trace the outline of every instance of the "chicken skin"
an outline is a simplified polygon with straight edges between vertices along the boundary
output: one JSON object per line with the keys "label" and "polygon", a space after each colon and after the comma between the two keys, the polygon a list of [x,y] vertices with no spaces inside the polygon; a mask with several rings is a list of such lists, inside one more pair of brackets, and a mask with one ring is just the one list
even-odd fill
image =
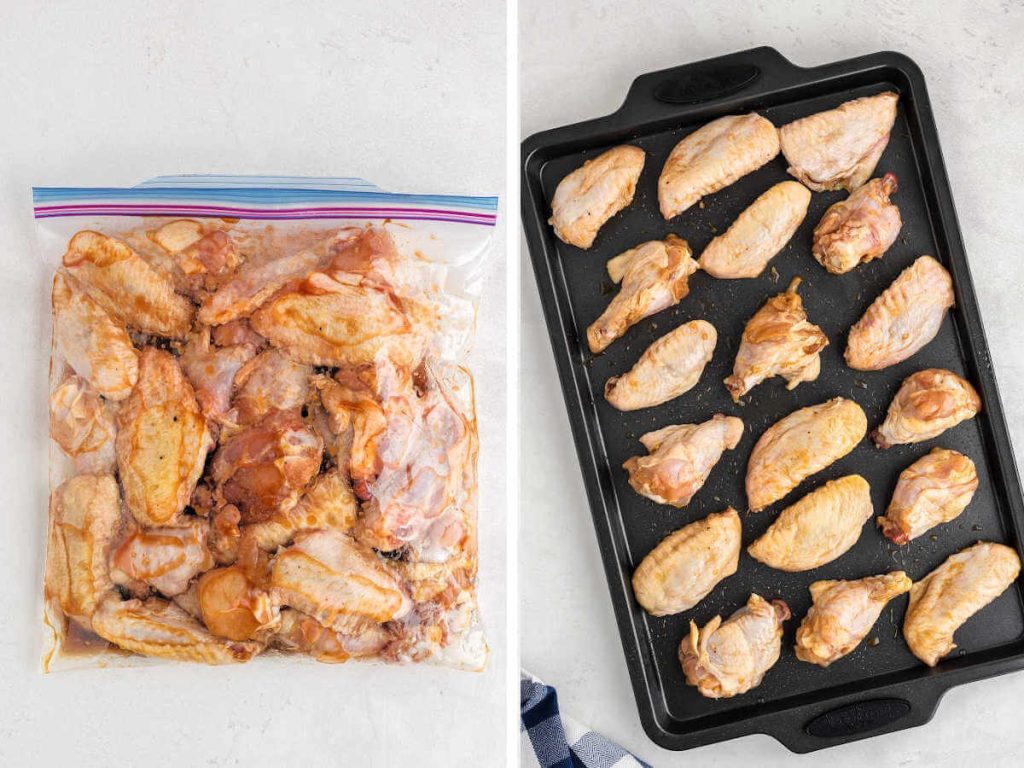
{"label": "chicken skin", "polygon": [[629,458],[623,466],[629,474],[629,482],[636,492],[658,503],[681,507],[686,506],[701,487],[724,451],[734,449],[743,435],[743,422],[737,418],[716,414],[713,418],[700,424],[685,424],[668,426],[641,436],[640,441],[648,451],[648,455]]}
{"label": "chicken skin", "polygon": [[860,475],[850,475],[826,483],[808,494],[784,510],[761,537],[748,547],[748,553],[755,559],[778,570],[793,572],[810,570],[835,560],[850,549],[860,537],[863,526],[873,515],[869,484]]}
{"label": "chicken skin", "polygon": [[965,420],[972,418],[981,410],[982,404],[979,396],[971,384],[961,377],[945,369],[926,369],[910,375],[903,382],[889,407],[885,420],[871,435],[877,447],[884,449],[896,444],[916,443],[934,438]]}
{"label": "chicken skin", "polygon": [[714,238],[705,249],[698,261],[700,268],[709,274],[720,279],[751,278],[759,276],[773,257],[788,243],[805,217],[811,196],[806,187],[794,181],[784,181],[768,189],[740,214],[725,233]]}
{"label": "chicken skin", "polygon": [[169,598],[185,592],[194,576],[214,566],[214,561],[206,545],[207,527],[205,522],[196,521],[184,526],[135,530],[111,555],[111,575],[114,583],[127,587],[134,592],[140,591],[144,593],[149,586]]}
{"label": "chicken skin", "polygon": [[852,581],[831,580],[814,582],[809,588],[813,604],[797,630],[795,652],[800,660],[825,667],[853,651],[870,631],[888,602],[911,589],[912,582],[904,571],[895,571],[884,575],[872,576]]}
{"label": "chicken skin", "polygon": [[130,397],[124,402],[118,415],[118,432],[115,443],[119,473],[126,505],[142,526],[158,526],[171,524],[189,502],[203,469],[207,452],[212,443],[206,423],[192,388],[182,371],[177,359],[165,351],[147,346],[141,356],[139,380]]}
{"label": "chicken skin", "polygon": [[948,309],[955,304],[951,276],[936,260],[929,256],[921,256],[901,273],[891,285],[876,299],[850,331],[844,356],[848,365],[855,370],[880,370],[907,359],[935,338]]}
{"label": "chicken skin", "polygon": [[735,402],[760,383],[775,376],[786,378],[787,389],[793,389],[802,382],[815,380],[820,372],[820,352],[829,342],[821,328],[809,322],[797,289],[802,280],[795,276],[786,291],[769,299],[748,322],[744,330],[732,375],[723,380]]}
{"label": "chicken skin", "polygon": [[699,268],[686,241],[670,234],[665,240],[646,242],[615,257],[607,263],[608,273],[614,283],[620,286],[619,292],[600,316],[586,331],[590,352],[598,354],[623,335],[632,325],[649,316],[675,305],[689,293],[688,279]]}
{"label": "chicken skin", "polygon": [[875,96],[859,98],[844,103],[835,109],[822,112],[792,122],[779,129],[781,149],[789,165],[788,172],[815,192],[839,189],[855,190],[870,178],[888,142],[895,119],[898,97],[896,93],[886,92]]}
{"label": "chicken skin", "polygon": [[637,600],[651,615],[660,616],[675,614],[691,608],[708,595],[717,584],[737,571],[741,542],[741,525],[738,513],[731,507],[722,512],[709,515],[676,531],[661,541],[643,560],[633,574],[632,585]]}
{"label": "chicken skin", "polygon": [[739,116],[728,116],[717,119],[688,135],[673,148],[662,170],[658,184],[659,206],[666,221],[678,215],[696,203],[703,197],[725,188],[743,176],[761,167],[778,155],[780,147],[778,132],[772,123],[755,112]]}
{"label": "chicken skin", "polygon": [[696,385],[707,363],[711,360],[717,340],[717,333],[711,324],[703,320],[695,320],[684,324],[655,341],[628,373],[608,379],[605,388],[605,396],[609,403],[621,411],[629,411],[658,405],[681,395]]}
{"label": "chicken skin", "polygon": [[785,496],[801,482],[846,455],[861,441],[867,430],[867,416],[857,403],[844,398],[835,398],[820,404],[800,409],[783,418],[767,430],[756,443],[749,459],[746,480],[746,492],[750,511],[757,512]]}
{"label": "chicken skin", "polygon": [[552,199],[552,215],[549,220],[557,236],[564,242],[582,249],[590,249],[600,228],[612,217],[632,202],[636,185],[645,163],[645,152],[638,147],[623,145],[609,150],[587,161],[579,168],[565,176],[558,185]]}
{"label": "chicken skin", "polygon": [[890,200],[890,196],[897,191],[897,179],[892,173],[886,173],[884,177],[874,179],[854,190],[847,199],[836,203],[828,209],[814,231],[812,253],[815,259],[832,274],[844,274],[859,265],[881,257],[896,240],[902,225],[899,209]]}
{"label": "chicken skin", "polygon": [[275,410],[284,411],[302,407],[309,397],[312,367],[295,362],[277,350],[271,348],[261,353],[243,365],[238,371],[234,379],[236,388],[232,403],[236,423],[242,427],[254,424]]}
{"label": "chicken skin", "polygon": [[970,502],[979,484],[975,465],[969,458],[955,451],[935,447],[931,452],[904,469],[901,473],[885,516],[877,518],[877,523],[884,535],[895,543],[902,545],[920,536],[937,525],[949,522],[959,516]]}
{"label": "chicken skin", "polygon": [[298,531],[326,528],[333,528],[349,533],[357,520],[357,501],[347,480],[339,470],[335,469],[318,476],[295,506],[288,509],[279,510],[263,522],[247,525],[243,535],[254,539],[259,548],[268,551],[273,551],[289,542]]}
{"label": "chicken skin", "polygon": [[92,231],[81,231],[72,238],[63,259],[64,267],[79,280],[91,297],[119,322],[143,332],[171,338],[184,338],[191,326],[194,313],[192,304],[184,297],[175,292],[172,280],[151,266],[123,241]]}
{"label": "chicken skin", "polygon": [[121,401],[128,397],[138,378],[138,354],[124,326],[115,322],[105,310],[78,286],[77,282],[62,270],[54,276],[52,295],[54,344],[75,372],[87,381],[101,395],[112,401]]}
{"label": "chicken skin", "polygon": [[913,654],[929,666],[935,666],[939,660],[957,647],[952,636],[963,623],[1006,590],[1018,577],[1021,566],[1020,559],[1014,550],[1004,545],[990,542],[980,542],[953,555],[912,587],[903,628],[904,637]]}
{"label": "chicken skin", "polygon": [[752,594],[745,605],[724,622],[716,615],[702,630],[691,620],[689,633],[681,639],[679,657],[688,684],[695,686],[701,695],[712,699],[727,698],[744,693],[759,685],[765,674],[777,661],[780,655],[783,624],[791,615],[787,604],[781,600],[766,601],[757,594]]}
{"label": "chicken skin", "polygon": [[49,431],[51,437],[74,462],[76,469],[82,472],[113,472],[116,465],[114,446],[116,429],[114,409],[94,391],[82,377],[72,374],[65,379],[49,397]]}
{"label": "chicken skin", "polygon": [[[315,383],[327,416],[327,428],[334,444],[334,452],[340,466],[346,466],[356,492],[365,498],[369,496],[368,484],[374,481],[381,468],[380,442],[388,433],[389,417],[368,384],[350,371],[339,371],[335,379],[318,377]],[[400,396],[388,399],[393,414],[399,413],[403,416],[402,423],[408,424],[411,419],[408,382],[405,376],[386,377],[396,383],[395,389],[401,392]]]}
{"label": "chicken skin", "polygon": [[231,423],[235,416],[230,412],[232,393],[234,389],[237,373],[257,354],[257,348],[249,342],[222,348],[210,346],[210,332],[207,328],[198,333],[191,335],[179,359],[182,368],[193,387],[202,412],[209,420],[221,423]]}

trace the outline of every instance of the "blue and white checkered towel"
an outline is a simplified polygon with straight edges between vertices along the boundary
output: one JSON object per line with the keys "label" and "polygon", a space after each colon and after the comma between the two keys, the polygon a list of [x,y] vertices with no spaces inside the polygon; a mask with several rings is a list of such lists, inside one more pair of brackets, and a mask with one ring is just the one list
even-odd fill
{"label": "blue and white checkered towel", "polygon": [[521,678],[521,768],[652,768],[615,743],[568,718],[560,715],[555,689],[524,672]]}

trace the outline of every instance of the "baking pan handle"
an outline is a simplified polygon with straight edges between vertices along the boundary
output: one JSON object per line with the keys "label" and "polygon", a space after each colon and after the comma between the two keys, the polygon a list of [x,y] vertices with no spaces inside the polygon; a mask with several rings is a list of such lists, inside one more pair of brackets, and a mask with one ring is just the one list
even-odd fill
{"label": "baking pan handle", "polygon": [[840,706],[816,716],[805,725],[805,732],[812,737],[827,739],[840,738],[844,739],[869,731],[873,731],[901,720],[911,713],[913,707],[909,701],[899,698],[879,698],[866,700]]}

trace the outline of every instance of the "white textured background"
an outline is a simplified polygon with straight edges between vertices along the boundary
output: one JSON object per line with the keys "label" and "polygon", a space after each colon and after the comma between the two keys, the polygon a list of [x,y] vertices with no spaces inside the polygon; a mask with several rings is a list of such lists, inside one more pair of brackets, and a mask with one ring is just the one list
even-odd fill
{"label": "white textured background", "polygon": [[45,494],[45,453],[37,438],[45,416],[45,394],[31,387],[45,381],[48,282],[34,260],[31,185],[129,185],[161,173],[199,172],[358,175],[394,191],[481,194],[504,193],[505,9],[501,0],[423,3],[205,1],[84,3],[0,0],[0,515],[0,766],[285,766],[500,765],[505,750],[504,630],[504,238],[499,228],[474,358],[481,433],[481,592],[493,655],[488,671],[480,675],[446,670],[324,665],[218,668],[174,666],[145,670],[101,670],[39,675],[36,652]]}
{"label": "white textured background", "polygon": [[[1020,2],[921,2],[881,0],[850,2],[621,2],[524,0],[520,4],[520,82],[522,135],[609,113],[619,106],[633,78],[639,74],[756,46],[771,45],[798,65],[809,66],[888,49],[911,56],[924,71],[1017,456],[1024,454],[1024,400],[1018,393],[1024,370],[1024,232],[1020,210],[1024,196],[1024,106],[1024,5]],[[656,748],[641,732],[556,373],[523,243],[521,411],[530,431],[521,437],[521,664],[557,687],[563,709],[657,765],[832,766],[1019,766],[1024,764],[1024,731],[1021,727],[1024,673],[956,688],[947,695],[929,725],[803,757],[793,756],[768,736],[753,736],[676,755]]]}

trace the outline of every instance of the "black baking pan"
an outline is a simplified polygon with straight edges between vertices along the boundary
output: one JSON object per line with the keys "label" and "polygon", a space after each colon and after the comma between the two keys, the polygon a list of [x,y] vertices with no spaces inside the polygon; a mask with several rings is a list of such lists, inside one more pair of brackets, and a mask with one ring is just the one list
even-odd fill
{"label": "black baking pan", "polygon": [[[647,733],[659,746],[679,750],[754,733],[768,733],[794,752],[806,752],[927,722],[949,687],[1024,667],[1024,608],[1019,582],[968,621],[955,635],[959,648],[932,670],[918,661],[905,645],[900,632],[907,596],[891,601],[868,638],[853,653],[824,669],[797,660],[792,649],[796,628],[810,606],[808,584],[823,578],[856,578],[902,568],[917,581],[954,552],[979,540],[1001,541],[1021,552],[1021,491],[923,75],[907,56],[885,52],[813,68],[797,67],[772,48],[759,48],[644,75],[634,81],[622,106],[609,116],[536,134],[522,144],[523,221],[641,720]],[[607,259],[636,244],[675,233],[689,241],[695,256],[766,188],[788,178],[782,155],[666,223],[657,210],[657,178],[672,147],[687,134],[718,116],[757,111],[778,125],[886,89],[900,93],[898,113],[891,139],[873,175],[893,172],[898,178],[897,202],[904,222],[900,237],[885,256],[842,276],[829,275],[811,256],[812,230],[828,207],[846,192],[816,193],[798,233],[758,279],[719,281],[699,271],[690,279],[691,293],[675,307],[642,321],[597,357],[587,350],[585,331],[612,298],[605,267]],[[765,530],[781,509],[826,480],[855,472],[869,480],[876,513],[883,514],[901,470],[939,444],[960,451],[975,461],[981,485],[964,514],[901,548],[887,541],[870,521],[853,549],[837,560],[811,572],[788,574],[770,569],[742,553],[739,569],[690,612],[664,618],[649,617],[634,600],[629,580],[636,565],[669,531],[731,505],[741,510],[744,548]],[[870,429],[879,424],[902,379],[925,367],[945,367],[969,378],[982,396],[984,412],[931,441],[879,451],[867,438],[852,452],[761,513],[747,513],[743,479],[752,445],[767,427],[793,410],[841,395],[857,401],[867,413]],[[784,598],[794,613],[785,628],[782,657],[756,689],[731,699],[709,701],[685,684],[676,651],[692,617],[702,626],[717,613],[728,616],[755,591],[766,598]],[[879,372],[857,372],[842,360],[848,330],[880,292],[921,253],[935,255],[953,275],[956,303],[936,339],[907,361]],[[809,317],[829,335],[818,379],[788,392],[778,377],[760,385],[734,406],[721,380],[730,373],[744,324],[768,297],[784,290],[796,274]],[[637,436],[661,425],[702,422],[718,412],[739,416],[746,423],[743,441],[723,458],[692,502],[681,511],[643,499],[629,487],[622,461],[643,451]],[[590,251],[560,243],[546,221],[556,183],[588,158],[626,141],[644,149],[648,157],[632,204],[604,225]],[[650,343],[680,323],[702,317],[718,329],[718,347],[696,388],[657,408],[620,414],[603,399],[606,378],[628,370]]]}

